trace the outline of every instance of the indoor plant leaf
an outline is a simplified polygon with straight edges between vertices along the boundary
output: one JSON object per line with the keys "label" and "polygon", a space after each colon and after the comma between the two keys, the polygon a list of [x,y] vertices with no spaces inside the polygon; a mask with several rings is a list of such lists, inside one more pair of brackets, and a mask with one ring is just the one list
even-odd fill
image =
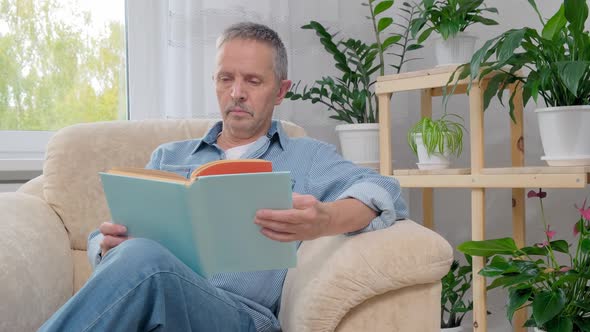
{"label": "indoor plant leaf", "polygon": [[533,315],[538,326],[543,326],[547,322],[556,316],[565,306],[566,299],[564,291],[560,288],[550,291],[543,291],[536,295],[533,301],[532,305],[533,311]]}
{"label": "indoor plant leaf", "polygon": [[574,96],[578,97],[578,87],[581,79],[587,72],[589,62],[585,61],[561,61],[556,63],[557,67],[559,76],[567,88]]}
{"label": "indoor plant leaf", "polygon": [[542,36],[544,39],[553,40],[565,26],[567,22],[564,12],[565,12],[563,4],[555,15],[548,20],[544,27],[542,31]]}
{"label": "indoor plant leaf", "polygon": [[521,289],[512,289],[509,291],[507,307],[507,317],[510,322],[512,321],[512,318],[516,310],[517,310],[528,301],[533,291],[532,287]]}
{"label": "indoor plant leaf", "polygon": [[499,239],[495,239],[479,241],[468,241],[463,243],[457,247],[458,250],[469,255],[474,256],[481,256],[488,257],[497,254],[502,254],[511,255],[515,254],[518,250],[513,238],[501,238]]}

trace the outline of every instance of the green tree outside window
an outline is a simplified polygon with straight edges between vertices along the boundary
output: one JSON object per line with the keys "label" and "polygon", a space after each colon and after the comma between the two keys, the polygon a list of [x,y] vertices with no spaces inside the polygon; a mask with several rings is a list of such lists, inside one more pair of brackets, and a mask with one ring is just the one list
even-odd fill
{"label": "green tree outside window", "polygon": [[[103,27],[97,29],[91,12],[80,8],[80,1],[64,0],[0,0],[0,130],[55,130],[74,123],[102,121],[126,118],[127,109],[125,57],[125,29],[122,21],[105,22]],[[124,12],[124,2],[120,0],[120,8],[108,8]]]}

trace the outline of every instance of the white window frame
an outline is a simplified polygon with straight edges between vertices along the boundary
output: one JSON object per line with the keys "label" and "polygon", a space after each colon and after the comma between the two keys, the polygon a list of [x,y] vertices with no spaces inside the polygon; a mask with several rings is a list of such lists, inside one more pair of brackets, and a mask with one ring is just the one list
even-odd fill
{"label": "white window frame", "polygon": [[[128,119],[135,120],[151,118],[162,118],[164,113],[161,98],[157,91],[161,91],[158,76],[163,68],[163,63],[167,38],[166,32],[167,6],[167,1],[157,0],[126,0],[125,6],[127,47],[127,108]],[[0,182],[20,180],[25,181],[29,179],[42,171],[46,148],[50,138],[56,133],[52,131],[12,131],[0,130]]]}

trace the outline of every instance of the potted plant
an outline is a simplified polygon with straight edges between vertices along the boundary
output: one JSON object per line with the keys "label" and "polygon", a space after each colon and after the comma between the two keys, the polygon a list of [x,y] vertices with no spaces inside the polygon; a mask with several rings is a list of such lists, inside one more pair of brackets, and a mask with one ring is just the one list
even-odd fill
{"label": "potted plant", "polygon": [[426,117],[421,118],[408,132],[407,137],[408,143],[411,149],[418,157],[419,162],[417,163],[418,169],[428,170],[448,168],[450,164],[449,157],[452,153],[458,157],[462,153],[463,142],[462,142],[464,126],[461,122],[455,121],[449,117],[455,117],[463,121],[460,116],[453,114],[445,114],[441,118],[436,120]]}
{"label": "potted plant", "polygon": [[[339,74],[334,76],[325,76],[315,82],[311,87],[305,86],[301,90],[298,82],[285,96],[292,100],[310,100],[312,104],[320,103],[335,113],[331,118],[347,123],[335,127],[339,135],[342,153],[344,157],[358,164],[377,168],[379,163],[379,144],[377,99],[374,90],[377,75],[384,75],[386,67],[385,54],[392,55],[398,62],[390,65],[397,74],[406,62],[412,60],[406,58],[406,52],[422,47],[413,43],[409,33],[409,25],[415,14],[416,5],[405,2],[400,10],[405,14],[401,15],[402,23],[395,23],[392,18],[384,14],[394,5],[392,0],[370,0],[365,4],[368,8],[376,42],[368,44],[360,40],[350,38],[337,40],[337,34],[332,34],[320,23],[313,21],[301,28],[314,30],[325,50],[332,55]],[[394,25],[402,28],[402,33],[394,33],[390,31]],[[386,32],[390,34],[387,38],[383,37]]]}
{"label": "potted plant", "polygon": [[475,48],[476,37],[468,34],[465,31],[470,25],[478,23],[486,25],[497,25],[498,23],[494,20],[483,16],[484,12],[498,13],[497,8],[491,8],[483,7],[484,0],[423,0],[419,10],[419,16],[411,22],[411,28],[412,36],[418,36],[418,43],[422,43],[430,36],[432,32],[436,32],[439,36],[435,40],[434,44],[435,48],[435,54],[438,66],[467,63],[470,60]]}
{"label": "potted plant", "polygon": [[[494,279],[487,289],[500,287],[508,289],[507,316],[510,321],[517,309],[528,307],[532,308],[530,317],[524,326],[535,327],[539,330],[550,332],[585,332],[590,331],[590,208],[586,208],[586,202],[579,208],[580,218],[573,226],[574,234],[578,237],[576,247],[564,240],[554,240],[556,232],[551,229],[545,218],[543,207],[543,200],[547,195],[540,188],[538,192],[530,191],[527,196],[539,198],[542,220],[545,232],[545,240],[534,245],[518,248],[512,238],[506,238],[478,241],[469,241],[459,245],[458,249],[468,255],[488,257],[490,261],[478,274]],[[562,264],[558,260],[557,252],[565,254],[566,260]]]}
{"label": "potted plant", "polygon": [[465,302],[464,298],[467,292],[471,287],[472,275],[471,256],[465,255],[468,265],[461,266],[458,260],[454,260],[449,271],[441,280],[442,287],[441,294],[441,331],[448,332],[458,332],[462,331],[461,324],[464,317],[467,313],[473,309],[473,305],[472,301]]}
{"label": "potted plant", "polygon": [[[513,84],[522,88],[524,105],[531,99],[537,102],[540,95],[547,108],[538,108],[536,112],[545,156],[541,158],[551,165],[559,166],[574,165],[590,165],[590,133],[587,129],[590,125],[590,55],[590,32],[584,30],[588,14],[588,5],[586,0],[564,0],[558,11],[546,22],[541,16],[534,0],[528,0],[544,26],[541,32],[531,28],[512,29],[486,42],[473,56],[470,63],[459,67],[456,72],[457,79],[469,78],[474,81],[494,72],[494,76],[490,79],[484,94],[484,109],[488,107],[491,99],[496,95],[501,102],[503,87]],[[514,103],[515,93],[511,93],[509,101],[510,115],[514,121]]]}

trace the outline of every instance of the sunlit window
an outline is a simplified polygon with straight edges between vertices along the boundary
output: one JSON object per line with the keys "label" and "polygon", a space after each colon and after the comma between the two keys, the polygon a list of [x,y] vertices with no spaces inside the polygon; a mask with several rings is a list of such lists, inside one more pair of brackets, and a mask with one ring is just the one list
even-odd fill
{"label": "sunlit window", "polygon": [[0,0],[0,131],[51,131],[76,123],[123,119],[127,118],[126,55],[125,38],[125,0]]}

